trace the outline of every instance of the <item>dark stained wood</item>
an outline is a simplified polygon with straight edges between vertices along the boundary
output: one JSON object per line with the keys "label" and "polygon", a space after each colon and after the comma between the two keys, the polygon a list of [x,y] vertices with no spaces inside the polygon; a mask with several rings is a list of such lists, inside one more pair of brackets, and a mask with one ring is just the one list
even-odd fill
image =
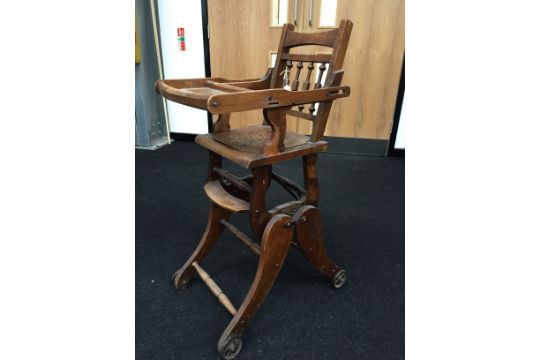
{"label": "dark stained wood", "polygon": [[264,109],[263,112],[264,118],[271,128],[271,136],[269,140],[264,144],[263,149],[263,154],[266,156],[274,155],[280,153],[285,149],[284,142],[285,137],[286,133],[286,112],[291,108],[287,107],[281,107],[283,108],[269,109]]}
{"label": "dark stained wood", "polygon": [[292,83],[291,87],[292,89],[290,90],[294,91],[298,90],[299,81],[302,68],[303,68],[303,62],[301,61],[299,61],[296,66],[297,70],[295,74],[295,78]]}
{"label": "dark stained wood", "polygon": [[205,184],[204,189],[206,194],[212,201],[212,202],[229,211],[233,213],[241,212],[245,212],[249,211],[249,203],[241,199],[234,196],[230,193],[225,190],[219,180],[215,180]]}
{"label": "dark stained wood", "polygon": [[[308,69],[306,77],[304,82],[302,86],[302,90],[309,90],[311,85],[310,81],[312,72],[314,68],[314,61],[310,61],[307,67]],[[300,113],[303,113],[304,107],[304,105],[300,105],[299,104],[298,109]],[[305,115],[310,117],[310,121],[313,116],[312,114],[307,114]],[[300,117],[304,118],[303,116]]]}
{"label": "dark stained wood", "polygon": [[160,93],[160,88],[165,85],[171,87],[175,89],[188,88],[204,87],[206,82],[207,81],[224,82],[228,81],[224,79],[216,77],[209,78],[203,78],[181,79],[171,79],[157,80],[154,85],[157,92]]}
{"label": "dark stained wood", "polygon": [[268,211],[272,215],[274,215],[280,213],[288,213],[292,211],[292,209],[301,207],[305,202],[305,197],[302,198],[298,200],[294,200],[283,204],[278,205]]}
{"label": "dark stained wood", "polygon": [[289,48],[300,46],[311,45],[317,45],[329,47],[333,47],[335,43],[338,33],[338,29],[334,29],[328,31],[313,33],[302,33],[291,31],[287,32],[283,46]]}
{"label": "dark stained wood", "polygon": [[269,68],[266,73],[263,77],[257,80],[234,81],[227,83],[230,85],[232,85],[250,89],[255,90],[268,89],[270,86],[270,82],[273,70],[273,68]]}
{"label": "dark stained wood", "polygon": [[331,71],[342,69],[342,67],[348,45],[353,25],[352,21],[348,20],[341,20],[339,28],[337,29],[337,33],[336,38],[334,44],[334,49],[330,63],[329,73],[333,72]]}
{"label": "dark stained wood", "polygon": [[229,172],[219,167],[214,167],[213,170],[219,174],[221,175],[223,182],[227,181],[231,183],[240,189],[250,194],[253,190],[252,186]]}
{"label": "dark stained wood", "polygon": [[[321,63],[319,67],[319,71],[318,75],[317,80],[314,86],[314,89],[318,89],[322,87],[322,78],[326,69],[326,63]],[[315,102],[311,104],[309,110],[310,114],[313,114],[315,110]]]}
{"label": "dark stained wood", "polygon": [[[335,276],[343,270],[333,263],[327,255],[325,249],[323,239],[322,220],[319,209],[313,206],[307,206],[303,207],[294,214],[293,221],[297,221],[295,228],[295,234],[300,248],[306,257],[316,268],[322,272],[334,282],[334,286],[339,287],[343,284],[336,284],[335,281],[340,281]],[[305,217],[305,221],[298,220]]]}
{"label": "dark stained wood", "polygon": [[301,54],[287,53],[282,55],[282,59],[296,61],[309,62],[313,63],[314,62],[318,63],[323,62],[330,62],[332,57],[330,54]]}
{"label": "dark stained wood", "polygon": [[319,198],[319,189],[317,173],[317,154],[311,154],[303,157],[304,186],[307,192],[305,203],[309,205],[317,206]]}
{"label": "dark stained wood", "polygon": [[220,176],[220,175],[213,170],[217,167],[220,168],[222,167],[222,156],[217,154],[217,153],[209,150],[208,152],[209,156],[209,161],[207,175],[207,182],[209,182],[215,180],[219,180]]}
{"label": "dark stained wood", "polygon": [[303,82],[302,90],[309,90],[310,88],[310,84],[311,74],[314,68],[314,63],[312,60],[308,65],[308,71],[305,80],[304,84]]}
{"label": "dark stained wood", "polygon": [[210,89],[215,92],[208,97],[207,104],[207,109],[213,114],[218,114],[260,109],[268,109],[324,101],[332,101],[335,99],[349,96],[350,92],[350,88],[346,86],[336,86],[304,91],[290,91],[283,89],[271,89],[232,93],[218,92],[218,90]]}
{"label": "dark stained wood", "polygon": [[281,80],[280,75],[285,68],[285,62],[281,60],[283,55],[289,52],[288,48],[284,47],[285,38],[288,32],[293,30],[294,26],[290,24],[284,24],[282,28],[282,32],[280,40],[278,47],[278,52],[276,55],[276,62],[273,71],[270,84],[270,88],[277,88],[283,86]]}
{"label": "dark stained wood", "polygon": [[272,217],[270,213],[268,212],[266,204],[266,196],[268,185],[270,178],[269,174],[270,170],[270,166],[260,166],[252,169],[253,183],[254,190],[251,196],[250,203],[250,225],[257,236],[261,237],[266,226]]}
{"label": "dark stained wood", "polygon": [[206,87],[178,88],[170,85],[168,80],[158,80],[156,83],[156,89],[162,96],[169,100],[201,109],[207,109],[207,100],[212,95],[224,93],[222,91]]}
{"label": "dark stained wood", "polygon": [[195,270],[192,266],[193,262],[202,262],[219,238],[225,228],[221,223],[222,219],[228,220],[232,214],[229,210],[224,209],[213,203],[212,203],[210,207],[208,220],[206,229],[198,246],[182,268],[175,272],[173,276],[173,282],[176,288],[180,289],[186,287],[194,276],[195,274]]}
{"label": "dark stained wood", "polygon": [[[310,262],[332,280],[335,287],[341,287],[345,280],[345,272],[331,261],[326,254],[323,238],[321,213],[317,207],[320,193],[317,172],[317,154],[327,149],[328,143],[321,141],[333,100],[350,95],[350,87],[340,85],[344,74],[341,69],[352,25],[351,21],[342,21],[338,29],[317,33],[297,33],[289,23],[283,27],[275,66],[259,79],[234,81],[219,78],[164,80],[156,81],[156,90],[168,99],[187,105],[207,110],[219,116],[212,133],[196,136],[196,142],[209,150],[208,181],[203,188],[211,202],[206,230],[197,248],[182,268],[176,272],[173,278],[176,287],[185,287],[197,271],[219,300],[234,316],[218,342],[218,350],[227,359],[233,359],[241,349],[241,335],[270,290],[281,268],[291,244],[299,248]],[[253,283],[238,312],[219,287],[199,265],[214,245],[226,227],[244,244],[259,256],[259,265]],[[304,188],[273,172],[271,165],[299,157],[303,159]],[[229,122],[231,112],[262,109],[263,125],[231,129]],[[267,192],[273,178],[295,199],[267,210]],[[313,121],[313,130],[310,137],[287,131],[286,114]],[[252,230],[261,242],[260,246],[228,221],[233,213],[247,213]],[[291,54],[288,49],[306,45],[320,45],[334,48],[332,54],[317,55]],[[222,168],[222,157],[250,170],[252,175],[240,178]],[[315,63],[320,64],[319,75],[312,85],[311,78]],[[304,82],[300,84],[303,67],[308,67]],[[321,80],[326,70],[328,74],[324,85]],[[303,112],[305,104],[310,104],[309,112]],[[315,103],[319,104],[315,115]],[[292,240],[294,234],[299,242]],[[294,67],[294,78],[291,71]]]}
{"label": "dark stained wood", "polygon": [[279,273],[289,249],[291,243],[293,232],[293,228],[284,226],[292,219],[288,216],[279,214],[273,217],[268,223],[262,236],[259,263],[255,277],[250,289],[238,311],[224,331],[218,343],[218,349],[223,356],[223,353],[230,338],[240,337],[242,333],[254,316],[256,312],[267,296]]}
{"label": "dark stained wood", "polygon": [[227,221],[226,220],[222,220],[221,222],[227,229],[231,231],[236,238],[240,240],[243,244],[255,253],[255,254],[260,255],[260,246],[253,241],[244,233],[239,229]]}
{"label": "dark stained wood", "polygon": [[[323,137],[327,122],[330,111],[332,106],[332,102],[319,102],[319,106],[317,110],[317,114],[314,121],[311,137],[311,141],[317,141]],[[335,87],[340,85],[342,80],[343,74],[343,70],[339,70],[331,73],[327,79],[327,83],[331,85],[331,87]]]}
{"label": "dark stained wood", "polygon": [[229,83],[221,83],[212,81],[208,80],[210,81],[206,81],[205,85],[211,88],[228,92],[244,92],[249,89],[243,87],[232,85]]}
{"label": "dark stained wood", "polygon": [[[214,140],[234,149],[239,150],[243,152],[255,154],[263,154],[263,145],[270,141],[272,134],[271,126],[267,125],[255,125],[231,130],[231,131],[220,133],[213,136]],[[289,148],[306,143],[310,141],[309,137],[292,132],[287,132],[284,139],[284,147]]]}
{"label": "dark stained wood", "polygon": [[217,134],[217,133],[226,132],[230,130],[230,113],[226,113],[222,114],[219,114],[218,118],[215,124],[214,123],[214,128],[213,132]]}
{"label": "dark stained wood", "polygon": [[194,139],[197,143],[211,151],[216,153],[241,166],[248,169],[273,164],[279,162],[288,160],[306,155],[323,151],[328,149],[328,143],[324,141],[310,142],[295,146],[285,148],[283,152],[274,155],[266,156],[263,154],[249,153],[232,148],[215,140],[213,134],[202,134],[204,135],[199,135]]}
{"label": "dark stained wood", "polygon": [[291,195],[297,199],[301,198],[307,194],[307,191],[294,182],[274,172],[271,173],[271,178],[275,179],[278,183],[288,190],[291,194]]}

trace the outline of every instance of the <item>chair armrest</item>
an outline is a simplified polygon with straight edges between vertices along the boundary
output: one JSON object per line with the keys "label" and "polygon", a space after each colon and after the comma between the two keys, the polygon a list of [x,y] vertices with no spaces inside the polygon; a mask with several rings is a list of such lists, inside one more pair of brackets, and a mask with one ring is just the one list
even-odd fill
{"label": "chair armrest", "polygon": [[249,85],[253,86],[260,83],[264,83],[266,79],[270,77],[272,69],[269,69],[265,75],[261,78],[257,79],[253,79],[235,80],[227,79],[220,77],[191,78],[185,79],[169,79],[157,80],[154,85],[156,92],[160,93],[159,88],[161,84],[165,83],[174,88],[180,89],[183,88],[191,88],[205,86],[206,81],[211,81],[221,83],[228,83],[231,85],[243,87],[247,89],[250,89]]}
{"label": "chair armrest", "polygon": [[238,86],[253,90],[261,90],[270,88],[270,84],[273,68],[268,68],[264,76],[258,79],[249,80],[235,81],[227,81],[231,85]]}
{"label": "chair armrest", "polygon": [[267,89],[270,83],[271,69],[260,79],[236,80],[230,80],[219,77],[180,79],[171,79],[157,80],[154,85],[157,92],[167,99],[185,105],[198,108],[203,110],[207,110],[207,101],[212,95],[245,92],[251,92],[254,90]]}
{"label": "chair armrest", "polygon": [[207,103],[208,110],[213,114],[219,114],[237,112],[260,109],[268,109],[280,107],[287,107],[309,103],[331,101],[337,98],[346,97],[350,95],[350,87],[346,86],[333,86],[331,87],[302,91],[291,91],[278,88],[226,94],[217,94],[209,97]]}

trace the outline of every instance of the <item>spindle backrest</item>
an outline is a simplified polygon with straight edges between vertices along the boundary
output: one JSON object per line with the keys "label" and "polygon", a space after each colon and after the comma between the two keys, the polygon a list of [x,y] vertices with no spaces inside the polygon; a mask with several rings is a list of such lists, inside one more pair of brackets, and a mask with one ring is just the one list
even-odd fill
{"label": "spindle backrest", "polygon": [[[350,20],[341,20],[339,28],[328,31],[313,33],[300,33],[294,31],[294,26],[286,23],[283,28],[278,51],[270,83],[270,88],[279,88],[284,87],[292,91],[316,89],[322,87],[339,86],[343,75],[342,67],[353,24]],[[332,101],[327,101],[319,104],[316,114],[316,104],[312,103],[308,108],[308,112],[304,111],[305,107],[301,105],[287,113],[313,122],[313,130],[311,136],[311,141],[317,141],[323,136],[328,116],[330,112]],[[311,46],[309,45],[325,46],[333,49],[331,54],[300,54],[290,53],[290,49],[302,46]],[[311,83],[312,73],[318,66],[318,74],[313,84]],[[304,68],[307,69],[303,83],[301,73]],[[327,71],[326,81],[322,82],[325,71]],[[295,77],[291,75],[295,66]]]}

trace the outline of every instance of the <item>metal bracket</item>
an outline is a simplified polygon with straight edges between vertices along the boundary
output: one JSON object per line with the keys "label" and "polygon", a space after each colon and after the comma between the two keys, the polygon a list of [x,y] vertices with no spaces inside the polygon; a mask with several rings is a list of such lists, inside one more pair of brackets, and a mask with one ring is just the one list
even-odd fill
{"label": "metal bracket", "polygon": [[299,223],[303,223],[307,221],[307,218],[304,216],[303,216],[296,220],[292,220],[284,224],[285,227],[290,227],[295,225]]}

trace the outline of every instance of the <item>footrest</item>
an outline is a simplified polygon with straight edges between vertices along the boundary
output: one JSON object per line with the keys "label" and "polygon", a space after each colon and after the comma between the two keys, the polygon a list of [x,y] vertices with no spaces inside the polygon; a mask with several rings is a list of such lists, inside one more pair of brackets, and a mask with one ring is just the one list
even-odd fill
{"label": "footrest", "polygon": [[250,207],[249,203],[232,195],[224,189],[219,180],[215,180],[205,184],[204,189],[207,195],[213,202],[221,207],[230,211],[234,213],[241,212],[245,212],[249,211]]}

